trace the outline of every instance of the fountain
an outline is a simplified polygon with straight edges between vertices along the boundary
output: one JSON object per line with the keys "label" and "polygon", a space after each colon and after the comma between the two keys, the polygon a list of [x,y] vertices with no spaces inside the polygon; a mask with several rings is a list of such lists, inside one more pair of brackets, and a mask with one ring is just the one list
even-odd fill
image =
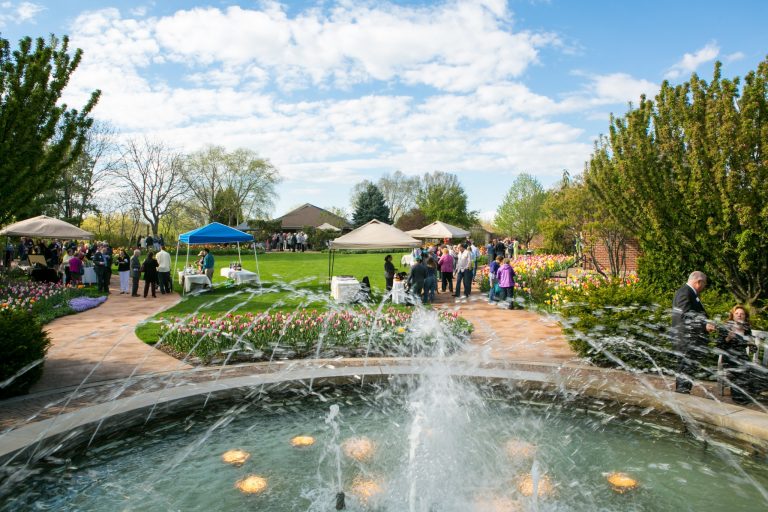
{"label": "fountain", "polygon": [[354,510],[430,512],[515,510],[567,511],[624,510],[758,510],[768,507],[768,471],[763,457],[750,448],[766,448],[766,437],[750,428],[750,416],[734,407],[693,397],[680,397],[646,384],[644,377],[618,371],[584,367],[491,361],[449,350],[460,342],[438,320],[435,310],[418,309],[406,331],[412,347],[429,338],[415,357],[279,361],[217,369],[202,381],[183,376],[137,393],[2,433],[0,440],[3,473],[0,485],[0,511],[41,509],[120,510]]}

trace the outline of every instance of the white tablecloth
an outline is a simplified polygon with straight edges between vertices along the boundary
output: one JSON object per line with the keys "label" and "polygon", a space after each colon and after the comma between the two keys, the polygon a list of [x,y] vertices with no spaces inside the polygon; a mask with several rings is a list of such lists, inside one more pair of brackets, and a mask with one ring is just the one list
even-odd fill
{"label": "white tablecloth", "polygon": [[84,273],[81,278],[83,284],[96,284],[98,281],[97,276],[95,271],[95,267],[84,267]]}
{"label": "white tablecloth", "polygon": [[184,291],[186,293],[190,292],[193,285],[202,286],[213,286],[210,280],[205,274],[186,274],[182,271],[183,272],[178,272],[179,283],[183,285]]}
{"label": "white tablecloth", "polygon": [[233,279],[236,284],[241,284],[245,282],[252,282],[259,283],[259,277],[256,273],[245,270],[233,270],[227,267],[225,267],[220,269],[220,275],[228,279]]}
{"label": "white tablecloth", "polygon": [[414,262],[413,256],[410,254],[406,254],[401,257],[400,267],[401,266],[413,266]]}
{"label": "white tablecloth", "polygon": [[394,281],[391,292],[392,293],[391,300],[392,304],[405,304],[406,302],[405,281]]}
{"label": "white tablecloth", "polygon": [[360,283],[354,278],[342,278],[334,276],[331,282],[331,296],[339,303],[349,303],[354,301],[360,290]]}

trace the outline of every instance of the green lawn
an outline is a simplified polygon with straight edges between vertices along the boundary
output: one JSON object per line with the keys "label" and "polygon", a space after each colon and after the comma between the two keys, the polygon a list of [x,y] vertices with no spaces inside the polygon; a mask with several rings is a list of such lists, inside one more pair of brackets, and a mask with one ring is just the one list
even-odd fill
{"label": "green lawn", "polygon": [[[217,256],[214,277],[215,290],[195,295],[187,296],[177,305],[157,315],[136,329],[137,336],[145,342],[152,343],[158,341],[160,324],[152,321],[168,317],[184,316],[196,312],[219,315],[232,311],[237,313],[288,310],[294,310],[298,308],[310,308],[325,309],[329,293],[328,280],[328,255],[320,253],[269,253],[258,256],[259,270],[263,284],[261,291],[255,288],[228,286],[226,279],[220,276],[219,270],[236,260],[236,256]],[[385,290],[384,271],[384,254],[354,254],[336,253],[333,275],[351,275],[359,279],[368,276],[375,293],[381,293]],[[256,267],[253,255],[243,255],[243,269],[255,271]],[[397,269],[403,253],[393,253],[393,261]],[[174,285],[179,288],[177,280]]]}
{"label": "green lawn", "polygon": [[[272,252],[265,254],[258,255],[258,264],[262,281],[269,282],[280,282],[306,279],[315,284],[326,284],[328,275],[328,253],[276,253]],[[381,253],[369,254],[347,254],[342,252],[336,254],[333,275],[352,275],[359,279],[367,275],[373,288],[383,290],[385,286],[384,275],[384,258],[386,254]],[[229,266],[231,262],[237,261],[237,256],[216,256],[216,267],[214,275],[214,284],[226,281],[219,273],[220,268]],[[244,270],[256,271],[256,266],[253,255],[243,254],[242,261]],[[392,252],[393,262],[397,269],[401,257],[404,253]],[[181,254],[179,265],[183,266]],[[404,271],[410,270],[404,267]]]}

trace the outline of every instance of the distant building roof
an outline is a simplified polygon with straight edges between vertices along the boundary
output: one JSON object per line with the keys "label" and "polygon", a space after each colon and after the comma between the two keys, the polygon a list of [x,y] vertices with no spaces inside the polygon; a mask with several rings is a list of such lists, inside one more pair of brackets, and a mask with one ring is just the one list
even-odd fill
{"label": "distant building roof", "polygon": [[281,225],[282,229],[300,229],[306,226],[310,226],[317,227],[323,224],[328,223],[340,228],[352,227],[346,220],[326,210],[307,203],[275,219],[281,221]]}

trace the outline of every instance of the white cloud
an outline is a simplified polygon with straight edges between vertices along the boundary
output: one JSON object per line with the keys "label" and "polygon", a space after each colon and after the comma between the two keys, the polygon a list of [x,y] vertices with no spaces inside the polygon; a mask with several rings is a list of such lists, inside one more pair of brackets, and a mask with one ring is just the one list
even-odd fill
{"label": "white cloud", "polygon": [[195,150],[208,143],[251,148],[273,161],[285,178],[287,188],[308,195],[350,186],[361,179],[397,169],[410,174],[443,169],[483,180],[486,172],[504,177],[526,169],[545,181],[559,177],[562,169],[580,170],[592,148],[588,136],[579,128],[557,120],[555,116],[638,99],[640,92],[652,93],[659,86],[625,74],[585,75],[585,88],[559,100],[534,92],[523,81],[527,69],[538,62],[541,47],[560,47],[558,37],[548,33],[516,30],[505,0],[453,1],[425,7],[404,7],[383,3],[360,4],[344,1],[329,8],[315,8],[289,16],[279,3],[263,3],[257,10],[238,7],[186,9],[161,17],[125,17],[115,8],[84,13],[72,23],[72,46],[84,49],[84,60],[71,80],[65,101],[72,106],[82,105],[93,88],[104,91],[94,115],[112,121],[126,138],[145,135],[161,139],[180,150]]}
{"label": "white cloud", "polygon": [[13,23],[18,24],[29,21],[33,21],[36,16],[46,8],[42,6],[31,2],[21,2],[17,4],[13,2],[8,1],[0,3],[0,7],[4,12],[0,12],[0,27],[2,27],[9,23]]}
{"label": "white cloud", "polygon": [[665,74],[665,78],[670,79],[675,79],[683,75],[694,72],[701,64],[712,61],[718,57],[721,48],[714,42],[710,42],[695,53],[685,53],[681,60],[674,64]]}
{"label": "white cloud", "polygon": [[733,62],[744,59],[746,55],[742,52],[735,52],[725,56],[725,60],[728,62]]}

